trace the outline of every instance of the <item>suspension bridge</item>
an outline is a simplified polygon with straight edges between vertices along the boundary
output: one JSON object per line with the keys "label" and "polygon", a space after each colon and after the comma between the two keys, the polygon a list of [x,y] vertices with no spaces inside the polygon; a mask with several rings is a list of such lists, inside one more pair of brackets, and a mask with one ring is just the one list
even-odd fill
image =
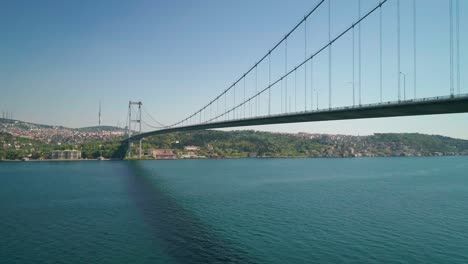
{"label": "suspension bridge", "polygon": [[[365,1],[361,0],[347,1],[353,5],[354,10],[347,10],[347,23],[343,22],[342,14],[337,11],[343,2],[338,0],[319,0],[303,18],[235,81],[202,107],[179,121],[168,125],[162,124],[147,112],[153,125],[142,119],[142,102],[130,102],[128,113],[128,143],[139,140],[141,154],[141,139],[153,135],[183,131],[273,124],[371,118],[459,113],[468,113],[468,96],[461,87],[461,56],[460,33],[468,30],[459,28],[467,23],[460,23],[461,14],[460,0],[440,0],[438,4],[446,15],[434,19],[446,36],[443,41],[439,35],[435,41],[447,43],[446,48],[435,45],[433,52],[426,47],[423,51],[418,51],[429,43],[419,43],[418,32],[424,32],[431,29],[427,22],[421,23],[417,20],[431,10],[425,7],[427,1],[415,0],[402,1],[397,0]],[[427,72],[420,73],[418,62],[431,66],[426,57],[435,51],[444,55],[443,63],[433,62],[435,67],[442,63],[447,69],[447,76],[440,77],[445,83],[439,87],[430,83]],[[142,133],[141,124],[151,127],[151,131]],[[136,114],[131,109],[138,107]]]}

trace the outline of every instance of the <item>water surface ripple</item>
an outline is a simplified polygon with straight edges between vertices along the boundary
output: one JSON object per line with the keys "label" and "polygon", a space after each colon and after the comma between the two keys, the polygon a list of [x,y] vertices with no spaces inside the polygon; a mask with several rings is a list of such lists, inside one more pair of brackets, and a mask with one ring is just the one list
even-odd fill
{"label": "water surface ripple", "polygon": [[468,157],[433,157],[427,158],[300,159],[179,160],[175,161],[51,162],[0,162],[0,263],[454,263],[468,263]]}

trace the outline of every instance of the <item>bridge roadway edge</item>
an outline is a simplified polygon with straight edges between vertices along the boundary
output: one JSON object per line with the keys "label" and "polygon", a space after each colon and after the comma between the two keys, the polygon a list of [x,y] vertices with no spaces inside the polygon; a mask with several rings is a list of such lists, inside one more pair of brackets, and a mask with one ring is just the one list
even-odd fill
{"label": "bridge roadway edge", "polygon": [[[131,137],[130,141],[137,140],[150,136],[175,132],[191,131],[220,128],[238,127],[249,126],[278,124],[308,122],[329,121],[359,119],[410,116],[461,113],[468,113],[468,94],[451,96],[402,101],[400,102],[392,102],[377,104],[373,104],[350,107],[345,107],[293,113],[232,120],[177,127],[163,129],[144,133]],[[124,142],[129,140],[125,139]]]}

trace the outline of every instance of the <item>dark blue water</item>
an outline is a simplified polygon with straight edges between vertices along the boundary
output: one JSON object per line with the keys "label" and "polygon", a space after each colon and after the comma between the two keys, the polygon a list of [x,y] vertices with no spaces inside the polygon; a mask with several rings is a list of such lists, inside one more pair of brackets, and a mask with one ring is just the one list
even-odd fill
{"label": "dark blue water", "polygon": [[439,157],[433,158],[296,159],[186,160],[171,161],[59,162],[0,163],[0,263],[384,263],[468,263],[468,157]]}

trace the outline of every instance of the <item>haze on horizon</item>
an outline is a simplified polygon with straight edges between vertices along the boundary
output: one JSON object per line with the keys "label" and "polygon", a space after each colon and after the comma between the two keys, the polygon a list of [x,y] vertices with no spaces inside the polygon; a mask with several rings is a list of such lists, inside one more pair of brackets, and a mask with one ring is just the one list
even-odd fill
{"label": "haze on horizon", "polygon": [[[97,126],[99,102],[102,101],[102,124],[124,127],[129,100],[141,100],[147,111],[163,123],[172,123],[195,111],[228,86],[256,61],[313,7],[318,1],[296,1],[293,5],[286,1],[239,1],[233,2],[212,0],[197,2],[187,0],[167,1],[65,1],[46,0],[42,1],[5,1],[0,12],[0,30],[3,40],[0,44],[0,92],[0,112],[8,111],[14,114],[14,119],[42,124],[76,127]],[[438,134],[458,138],[468,139],[468,113],[447,115],[370,119],[261,126],[241,128],[278,132],[299,132],[360,135],[391,132],[415,132],[427,134]],[[425,58],[422,50],[418,58],[420,65],[420,89],[432,89],[436,86],[448,87],[448,49],[441,49],[439,53],[433,54],[434,60],[424,65]],[[431,32],[421,32],[418,36],[418,42],[427,45],[448,45],[447,27],[440,27]],[[439,0],[425,1],[427,12],[421,12],[418,23],[429,23],[432,18],[429,14],[445,9]],[[461,32],[467,32],[468,17],[460,17]],[[363,11],[376,4],[379,0],[363,0]],[[468,54],[462,53],[461,72],[465,73]],[[316,22],[316,30],[322,32],[327,25],[319,18]],[[467,76],[461,75],[461,93],[466,93]],[[338,86],[347,86],[350,79],[338,78],[334,83]],[[468,46],[468,35],[461,33],[461,46]],[[349,2],[337,0],[346,14]],[[385,28],[392,28],[391,16],[387,13]],[[363,53],[363,61],[371,61],[374,55]],[[468,2],[461,1],[461,9],[467,10]],[[389,50],[383,59],[390,61],[392,56]],[[407,15],[403,12],[403,24]],[[152,130],[146,126],[145,131]]]}

